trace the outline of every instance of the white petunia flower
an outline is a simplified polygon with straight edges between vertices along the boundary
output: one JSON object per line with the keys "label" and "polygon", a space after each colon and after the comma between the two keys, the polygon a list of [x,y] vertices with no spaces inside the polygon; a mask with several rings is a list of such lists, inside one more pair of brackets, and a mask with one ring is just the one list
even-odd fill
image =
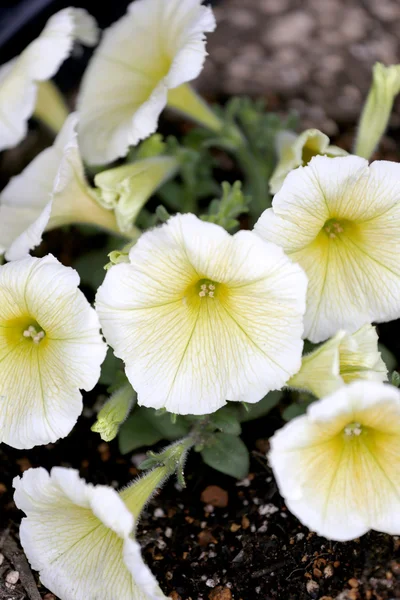
{"label": "white petunia flower", "polygon": [[90,47],[97,43],[98,33],[95,21],[85,10],[71,7],[60,11],[51,17],[39,37],[35,40],[16,58],[0,67],[0,150],[13,147],[19,143],[26,135],[28,120],[34,113],[38,90],[38,83],[48,80],[54,76],[64,61],[70,56],[75,40]]}
{"label": "white petunia flower", "polygon": [[91,223],[112,231],[119,232],[114,211],[100,206],[91,192],[85,178],[83,166],[78,147],[76,130],[77,120],[76,114],[72,114],[68,118],[53,146],[46,149],[37,156],[20,175],[14,177],[0,194],[0,246],[6,250],[6,260],[15,260],[21,258],[41,242],[43,231],[73,223]]}
{"label": "white petunia flower", "polygon": [[16,505],[27,514],[21,524],[20,533],[21,543],[33,569],[39,571],[42,583],[62,600],[159,600],[165,598],[154,577],[142,558],[140,547],[133,537],[135,521],[129,505],[135,493],[133,485],[129,496],[129,488],[121,494],[106,486],[86,484],[73,469],[53,468],[50,475],[42,468],[27,470],[21,478],[14,478],[15,494],[14,498]]}
{"label": "white petunia flower", "polygon": [[312,392],[316,397],[322,397],[334,391],[345,384],[358,379],[365,379],[375,381],[387,381],[387,369],[378,349],[378,337],[375,328],[368,324],[364,326],[355,333],[350,335],[343,331],[339,331],[336,335],[309,354],[303,357],[300,371],[289,380],[288,386]]}
{"label": "white petunia flower", "polygon": [[336,146],[330,144],[330,140],[327,136],[317,129],[308,129],[297,135],[290,131],[283,131],[279,133],[276,138],[276,148],[278,156],[278,163],[271,177],[269,184],[271,194],[276,194],[281,187],[288,173],[299,166],[305,166],[310,162],[311,158],[317,155],[324,155],[333,157],[347,155],[347,152]]}
{"label": "white petunia flower", "polygon": [[202,0],[137,0],[129,5],[127,14],[107,30],[84,76],[78,102],[80,115],[79,138],[84,158],[91,164],[104,164],[126,155],[129,146],[136,144],[156,130],[160,114],[168,103],[190,114],[210,127],[219,129],[221,125],[217,117],[184,85],[199,76],[206,56],[205,45],[205,33],[215,29],[215,20],[211,9],[202,5]]}
{"label": "white petunia flower", "polygon": [[80,389],[91,390],[100,377],[100,366],[106,355],[106,346],[100,334],[97,315],[78,288],[79,278],[75,271],[60,264],[52,255],[41,259],[29,257],[0,267],[0,355],[1,367],[0,390],[0,441],[17,448],[27,448],[56,441],[70,432],[82,410],[82,398]]}
{"label": "white petunia flower", "polygon": [[257,402],[270,390],[280,389],[300,367],[302,344],[302,316],[305,308],[306,278],[298,266],[290,262],[281,249],[272,244],[267,244],[251,232],[241,231],[231,237],[222,227],[202,221],[193,215],[176,215],[162,226],[144,234],[130,251],[129,262],[112,266],[97,294],[96,306],[105,336],[117,356],[125,360],[127,376],[138,395],[140,405],[165,409],[176,414],[209,414],[225,404],[226,400]]}
{"label": "white petunia flower", "polygon": [[270,462],[276,477],[280,491],[289,509],[309,528],[330,539],[341,541],[351,540],[362,535],[371,529],[395,535],[400,535],[400,391],[391,386],[371,381],[357,381],[341,388],[329,396],[312,404],[308,409],[307,415],[295,418],[275,434],[271,440]]}
{"label": "white petunia flower", "polygon": [[301,265],[309,279],[305,322],[305,336],[314,342],[323,341],[343,328],[351,334],[366,323],[389,321],[400,317],[400,164],[379,160],[368,166],[367,160],[353,156],[331,158],[319,156],[312,159],[308,166],[298,168],[287,176],[282,187],[273,200],[272,208],[265,210],[255,226],[255,232],[265,240],[281,245],[290,258]]}

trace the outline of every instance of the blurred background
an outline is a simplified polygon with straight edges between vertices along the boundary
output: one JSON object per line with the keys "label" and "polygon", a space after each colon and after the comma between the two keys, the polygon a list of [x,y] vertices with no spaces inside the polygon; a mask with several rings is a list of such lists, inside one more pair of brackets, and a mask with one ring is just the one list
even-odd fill
{"label": "blurred background", "polygon": [[[316,127],[333,136],[355,124],[371,79],[371,68],[376,60],[388,64],[400,62],[400,0],[290,0],[214,0],[213,5],[218,23],[217,31],[208,37],[209,58],[197,85],[208,98],[222,100],[228,95],[243,94],[266,98],[272,111],[294,109],[299,113],[302,127]],[[5,62],[20,52],[41,30],[51,14],[71,4],[87,8],[96,18],[103,29],[125,12],[129,0],[71,2],[60,0],[2,0],[0,8],[0,63]],[[90,53],[84,50],[78,60],[68,60],[57,76],[57,83],[66,93],[76,87]],[[390,123],[394,131],[400,126],[400,111],[398,103]]]}

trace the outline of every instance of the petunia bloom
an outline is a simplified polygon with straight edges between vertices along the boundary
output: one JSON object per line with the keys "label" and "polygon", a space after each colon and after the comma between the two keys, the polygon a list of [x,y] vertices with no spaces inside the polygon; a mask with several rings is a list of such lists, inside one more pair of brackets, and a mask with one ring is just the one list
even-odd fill
{"label": "petunia bloom", "polygon": [[341,388],[329,396],[310,405],[307,415],[295,418],[272,437],[269,458],[281,493],[289,509],[309,528],[330,539],[341,541],[351,540],[362,535],[371,529],[395,535],[400,535],[400,392],[396,388],[382,383],[367,381],[357,381]]}
{"label": "petunia bloom", "polygon": [[[19,143],[26,135],[28,121],[34,112],[38,91],[38,85],[54,76],[64,61],[70,55],[75,41],[90,46],[97,44],[98,32],[95,20],[83,9],[74,8],[70,7],[60,11],[51,17],[39,37],[35,40],[16,58],[0,67],[0,150],[13,147]],[[53,123],[52,115],[49,115],[50,123]],[[41,110],[41,116],[46,117],[45,113]]]}
{"label": "petunia bloom", "polygon": [[368,166],[367,160],[353,156],[333,158],[317,156],[305,167],[300,167],[288,175],[280,191],[275,195],[271,209],[265,210],[255,226],[255,231],[262,239],[281,245],[290,258],[301,265],[309,279],[305,320],[305,336],[314,342],[323,341],[341,329],[352,333],[366,323],[389,321],[400,317],[400,164],[379,160]]}
{"label": "petunia bloom", "polygon": [[205,33],[215,29],[215,19],[210,8],[202,5],[202,0],[137,0],[129,5],[127,14],[107,30],[84,76],[78,101],[80,115],[79,138],[84,158],[91,164],[104,164],[126,155],[129,147],[136,144],[156,130],[160,114],[167,104],[187,113],[209,127],[219,129],[221,125],[219,120],[186,84],[197,77],[201,71],[206,56],[205,45]]}
{"label": "petunia bloom", "polygon": [[146,483],[146,476],[120,494],[108,486],[86,484],[75,470],[55,467],[50,475],[42,468],[30,469],[21,476],[14,479],[15,494],[14,498],[16,505],[27,514],[22,520],[20,531],[21,543],[33,569],[39,571],[41,582],[62,600],[145,600],[159,600],[165,598],[154,577],[142,558],[140,547],[133,535],[138,515],[134,509],[142,508],[150,490],[139,492],[138,484]]}
{"label": "petunia bloom", "polygon": [[[106,207],[98,202],[95,193],[89,186],[86,180],[82,161],[79,151],[76,132],[77,118],[76,114],[72,114],[68,118],[52,147],[46,149],[37,156],[20,175],[14,177],[0,194],[0,245],[6,252],[7,261],[21,258],[41,242],[43,231],[74,223],[89,223],[116,233],[120,233],[115,212],[113,208],[117,203]],[[129,236],[135,231],[131,222],[130,227],[125,218],[125,232]],[[129,198],[124,202],[125,212],[129,211]],[[130,201],[138,204],[131,192]],[[142,205],[146,196],[142,193],[141,197]],[[147,184],[146,192],[152,187]]]}
{"label": "petunia bloom", "polygon": [[41,259],[29,257],[0,267],[0,358],[2,366],[0,385],[0,440],[16,448],[30,448],[36,445],[54,442],[70,432],[82,410],[82,398],[80,389],[91,390],[100,377],[100,367],[106,355],[106,346],[101,337],[97,315],[78,288],[79,278],[75,270],[63,266],[50,255]]}
{"label": "petunia bloom", "polygon": [[387,381],[387,369],[378,349],[378,337],[375,328],[369,324],[364,326],[355,333],[350,335],[343,331],[339,331],[336,335],[309,354],[303,357],[300,371],[289,380],[288,386],[312,392],[316,397],[322,397],[334,391],[346,383],[359,379],[365,379],[375,381]]}
{"label": "petunia bloom", "polygon": [[347,152],[336,146],[330,144],[329,138],[319,130],[315,129],[308,129],[297,135],[290,131],[283,131],[278,133],[276,141],[278,159],[278,163],[270,179],[269,184],[271,194],[276,194],[281,187],[288,173],[299,166],[304,166],[308,164],[312,157],[319,155],[324,155],[332,157],[347,155]]}
{"label": "petunia bloom", "polygon": [[226,400],[256,403],[270,390],[281,388],[300,367],[302,346],[302,317],[305,309],[306,277],[300,268],[289,260],[279,247],[264,242],[251,232],[241,231],[231,237],[221,226],[201,221],[192,214],[174,216],[165,224],[142,235],[130,251],[129,262],[111,266],[97,295],[96,306],[105,336],[117,356],[124,360],[128,378],[138,394],[139,404],[180,414],[204,414],[213,412],[225,404]]}

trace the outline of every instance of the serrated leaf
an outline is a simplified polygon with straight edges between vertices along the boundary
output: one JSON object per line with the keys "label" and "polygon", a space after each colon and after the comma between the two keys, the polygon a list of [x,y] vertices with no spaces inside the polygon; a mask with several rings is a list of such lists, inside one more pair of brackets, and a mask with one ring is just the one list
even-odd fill
{"label": "serrated leaf", "polygon": [[216,433],[210,440],[209,445],[202,450],[201,455],[205,463],[216,470],[223,473],[242,480],[249,473],[249,451],[241,439],[237,436],[225,433]]}
{"label": "serrated leaf", "polygon": [[228,405],[218,410],[218,411],[211,415],[211,423],[218,429],[222,432],[238,436],[241,432],[241,428],[239,420],[239,412],[236,407],[230,406]]}
{"label": "serrated leaf", "polygon": [[399,372],[395,371],[394,370],[391,376],[391,384],[395,386],[396,387],[400,387],[400,376]]}
{"label": "serrated leaf", "polygon": [[190,429],[190,425],[182,416],[174,415],[175,419],[173,422],[172,417],[173,415],[167,412],[161,413],[153,409],[147,408],[149,409],[145,409],[147,421],[162,435],[162,439],[165,439],[169,441],[173,441],[186,435]]}
{"label": "serrated leaf", "polygon": [[273,408],[278,404],[282,396],[282,391],[273,391],[268,394],[261,400],[257,403],[253,404],[247,404],[245,409],[242,405],[240,415],[240,421],[245,422],[257,419],[263,416],[269,412]]}

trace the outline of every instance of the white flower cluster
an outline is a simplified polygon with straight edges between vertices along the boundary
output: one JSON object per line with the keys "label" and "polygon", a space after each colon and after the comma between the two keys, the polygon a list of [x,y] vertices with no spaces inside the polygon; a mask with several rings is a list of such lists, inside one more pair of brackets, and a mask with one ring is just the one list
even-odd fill
{"label": "white flower cluster", "polygon": [[[192,214],[178,214],[139,236],[132,222],[154,190],[177,171],[176,160],[162,156],[97,175],[93,189],[86,178],[83,159],[89,164],[104,165],[126,155],[130,147],[156,131],[160,114],[167,104],[217,132],[223,125],[187,84],[200,73],[205,57],[205,35],[216,27],[212,11],[199,0],[135,0],[124,17],[106,31],[87,69],[78,98],[77,111],[67,118],[52,147],[45,150],[0,193],[0,245],[8,262],[0,268],[0,441],[19,449],[52,442],[70,433],[82,410],[81,391],[96,386],[107,347],[100,332],[125,365],[126,375],[141,405],[184,415],[211,414],[229,402],[257,403],[270,391],[290,387],[307,390],[318,397],[306,414],[291,421],[272,438],[269,458],[281,491],[291,511],[316,532],[338,541],[354,538],[372,529],[400,535],[400,391],[386,384],[387,370],[379,354],[374,323],[400,318],[400,165],[380,160],[373,163],[329,145],[329,139],[313,129],[296,139],[287,136],[272,186],[276,192],[271,208],[264,211],[252,231],[229,232]],[[119,494],[110,488],[85,484],[74,471],[55,467],[50,474],[34,468],[15,480],[15,503],[27,514],[21,525],[21,541],[33,568],[38,570],[43,583],[63,600],[154,600],[165,597],[142,559],[133,531],[141,509],[137,484]],[[50,79],[71,52],[74,41],[93,46],[97,41],[97,25],[84,10],[68,8],[53,16],[40,36],[17,58],[0,69],[0,149],[15,146],[26,133],[28,120],[34,113],[40,85]],[[92,223],[135,240],[126,262],[110,267],[97,294],[94,310],[79,289],[79,275],[50,255],[36,259],[28,253],[41,242],[43,231],[71,223]],[[302,358],[304,338],[323,345]],[[133,402],[128,389],[125,401],[123,419]],[[145,482],[158,485],[166,473]]]}

